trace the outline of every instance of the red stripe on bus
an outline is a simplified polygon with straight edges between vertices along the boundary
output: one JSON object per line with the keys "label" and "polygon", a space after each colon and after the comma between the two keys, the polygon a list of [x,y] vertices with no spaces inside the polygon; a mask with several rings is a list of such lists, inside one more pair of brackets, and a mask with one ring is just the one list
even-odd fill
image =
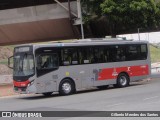
{"label": "red stripe on bus", "polygon": [[17,87],[27,87],[27,85],[31,82],[29,80],[22,82],[18,82],[14,80],[13,81],[13,85]]}
{"label": "red stripe on bus", "polygon": [[119,74],[119,73],[124,72],[128,73],[128,74],[130,77],[139,76],[149,75],[149,69],[148,65],[140,65],[138,66],[128,66],[124,67],[110,68],[106,68],[102,69],[98,76],[98,80],[103,80],[112,79],[116,79]]}

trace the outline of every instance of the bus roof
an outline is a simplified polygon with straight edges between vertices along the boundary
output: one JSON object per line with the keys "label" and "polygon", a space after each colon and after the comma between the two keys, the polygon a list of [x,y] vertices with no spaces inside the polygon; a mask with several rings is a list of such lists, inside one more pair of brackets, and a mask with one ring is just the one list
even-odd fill
{"label": "bus roof", "polygon": [[149,42],[147,41],[137,41],[129,40],[125,40],[114,38],[107,39],[99,38],[96,38],[92,39],[87,39],[75,40],[68,42],[50,42],[47,44],[48,43],[43,44],[45,43],[35,44],[26,44],[17,46],[17,47],[24,46],[34,46],[35,48],[46,47],[62,47],[67,46],[65,47],[69,46],[67,47],[72,46],[88,46],[103,45],[110,45],[114,44],[112,45],[128,44],[140,44],[144,43],[146,44]]}

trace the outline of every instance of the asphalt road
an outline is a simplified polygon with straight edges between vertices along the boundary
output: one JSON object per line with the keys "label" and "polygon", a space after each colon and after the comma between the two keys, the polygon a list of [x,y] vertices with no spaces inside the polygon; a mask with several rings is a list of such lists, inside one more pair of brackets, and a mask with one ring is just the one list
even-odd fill
{"label": "asphalt road", "polygon": [[134,83],[131,84],[131,86],[124,88],[115,88],[111,87],[105,90],[101,90],[95,89],[78,92],[78,93],[73,95],[67,96],[60,96],[57,94],[52,95],[54,96],[49,97],[45,97],[42,95],[22,95],[11,97],[0,98],[0,111],[160,111],[160,77],[156,75],[156,79],[153,79],[149,81],[142,81]]}

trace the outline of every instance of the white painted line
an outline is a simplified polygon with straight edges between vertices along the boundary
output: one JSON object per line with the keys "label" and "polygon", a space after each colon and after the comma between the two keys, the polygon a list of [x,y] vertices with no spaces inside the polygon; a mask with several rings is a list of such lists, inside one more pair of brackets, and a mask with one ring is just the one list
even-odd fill
{"label": "white painted line", "polygon": [[157,102],[151,102],[147,103],[148,105],[152,104],[155,104],[160,103],[160,101],[155,101]]}
{"label": "white painted line", "polygon": [[155,96],[151,97],[145,98],[143,99],[144,101],[147,100],[154,99],[160,97],[158,96]]}
{"label": "white painted line", "polygon": [[122,105],[125,103],[116,103],[118,104],[107,105],[107,107],[110,107]]}

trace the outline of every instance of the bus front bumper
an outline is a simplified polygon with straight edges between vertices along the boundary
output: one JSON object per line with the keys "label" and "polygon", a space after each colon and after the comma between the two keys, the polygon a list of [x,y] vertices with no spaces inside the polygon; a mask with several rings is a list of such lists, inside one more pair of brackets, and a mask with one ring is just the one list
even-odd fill
{"label": "bus front bumper", "polygon": [[31,86],[27,87],[29,86],[25,87],[20,87],[14,86],[14,92],[21,94],[31,94],[36,93],[36,89],[32,84]]}

